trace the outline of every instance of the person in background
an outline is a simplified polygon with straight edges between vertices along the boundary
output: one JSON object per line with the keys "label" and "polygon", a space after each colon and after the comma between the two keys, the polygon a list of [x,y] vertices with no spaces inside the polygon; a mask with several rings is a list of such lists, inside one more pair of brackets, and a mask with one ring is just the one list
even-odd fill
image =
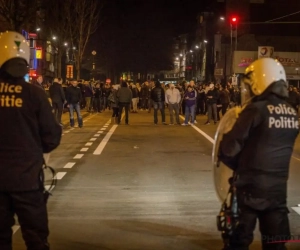
{"label": "person in background", "polygon": [[168,105],[170,116],[170,124],[168,125],[174,125],[174,111],[175,113],[176,124],[180,125],[179,114],[179,108],[181,100],[181,95],[178,89],[176,89],[174,84],[172,83],[170,84],[169,85],[169,89],[166,90],[165,95],[165,100]]}
{"label": "person in background", "polygon": [[110,103],[112,111],[113,111],[112,116],[111,122],[117,124],[118,124],[119,110],[119,108],[117,96],[117,92],[119,88],[119,85],[113,85],[113,87],[110,95],[114,96],[113,97],[112,99],[111,97]]}
{"label": "person in background", "polygon": [[205,124],[205,125],[209,125],[210,123],[211,118],[212,120],[212,114],[214,117],[214,124],[218,123],[217,122],[217,108],[218,92],[215,88],[213,83],[212,82],[209,86],[209,89],[206,95],[207,100],[207,104],[208,118],[206,123]]}
{"label": "person in background", "polygon": [[50,86],[49,91],[50,97],[52,102],[52,106],[54,113],[55,118],[56,116],[57,121],[61,126],[63,125],[61,121],[63,109],[63,106],[66,101],[65,95],[62,86],[62,79],[60,78],[55,78],[52,85]]}
{"label": "person in background", "polygon": [[132,87],[131,92],[132,90],[132,113],[138,113],[138,108],[137,106],[139,98],[138,99],[139,95],[138,90],[136,86],[137,85],[132,84],[131,87]]}
{"label": "person in background", "polygon": [[102,90],[100,86],[100,83],[96,83],[94,91],[93,104],[94,109],[97,113],[101,113],[102,112],[101,105]]}
{"label": "person in background", "polygon": [[38,87],[44,90],[43,81],[43,76],[41,75],[39,75],[36,80],[37,81],[33,81],[33,85]]}
{"label": "person in background", "polygon": [[118,124],[122,123],[121,122],[121,117],[123,109],[124,107],[125,111],[125,124],[128,125],[129,125],[129,110],[132,99],[132,93],[127,84],[125,81],[123,81],[120,88],[117,93],[117,97],[119,108],[118,120]]}
{"label": "person in background", "polygon": [[68,87],[66,91],[66,99],[68,104],[70,117],[70,126],[73,127],[74,127],[75,123],[74,116],[74,109],[77,115],[78,125],[81,129],[83,125],[83,121],[80,110],[80,104],[82,97],[81,89],[77,86],[78,84],[79,83],[75,80],[72,80],[71,84],[72,85]]}
{"label": "person in background", "polygon": [[93,94],[94,96],[93,89],[91,83],[90,83],[87,81],[85,81],[84,84],[84,93],[85,103],[85,107],[87,112],[91,112],[92,106],[92,100]]}
{"label": "person in background", "polygon": [[194,119],[196,103],[196,99],[197,97],[195,92],[192,86],[189,86],[188,85],[187,90],[184,95],[185,103],[185,120],[183,124],[181,125],[185,126],[189,125],[189,120],[191,120],[190,124],[193,125],[194,123],[192,122],[196,119]]}
{"label": "person in background", "polygon": [[165,125],[167,125],[165,121],[165,94],[164,90],[161,85],[159,81],[156,81],[155,86],[151,91],[151,98],[153,102],[154,114],[154,123],[156,126],[158,122],[158,118],[157,116],[158,110],[160,110],[162,118],[162,123]]}

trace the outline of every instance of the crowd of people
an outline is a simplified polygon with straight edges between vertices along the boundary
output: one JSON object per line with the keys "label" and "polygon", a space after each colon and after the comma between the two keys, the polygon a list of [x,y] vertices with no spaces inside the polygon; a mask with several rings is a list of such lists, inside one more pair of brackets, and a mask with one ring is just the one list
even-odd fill
{"label": "crowd of people", "polygon": [[[70,125],[74,127],[74,111],[78,114],[79,127],[83,126],[80,110],[84,109],[88,112],[93,112],[100,113],[106,110],[112,110],[112,120],[116,123],[120,123],[123,109],[125,110],[125,124],[128,124],[128,112],[137,113],[143,110],[150,112],[154,109],[154,124],[158,123],[157,113],[159,109],[162,117],[162,123],[166,125],[165,108],[169,108],[170,117],[170,121],[169,125],[180,124],[179,115],[185,115],[185,120],[183,126],[197,123],[196,115],[207,115],[206,125],[216,124],[225,113],[228,108],[241,105],[241,98],[240,87],[233,85],[229,82],[225,84],[214,84],[214,82],[204,83],[192,81],[194,80],[167,84],[157,81],[146,81],[142,83],[129,81],[123,81],[119,84],[111,84],[110,82],[71,80],[64,84],[60,78],[55,78],[52,84],[42,84],[42,77],[38,77],[36,83],[45,89],[50,99],[56,116],[59,123],[61,123],[61,116],[64,110],[70,112]],[[290,86],[289,91],[290,93],[288,101],[291,105],[297,109],[300,102],[300,94],[296,87]]]}

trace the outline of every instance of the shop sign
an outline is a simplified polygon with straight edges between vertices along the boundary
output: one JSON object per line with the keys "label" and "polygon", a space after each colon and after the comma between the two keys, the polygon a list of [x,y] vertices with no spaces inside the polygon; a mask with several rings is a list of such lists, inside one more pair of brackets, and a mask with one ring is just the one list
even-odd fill
{"label": "shop sign", "polygon": [[238,64],[239,67],[247,67],[254,61],[253,58],[241,58],[240,62]]}
{"label": "shop sign", "polygon": [[275,56],[275,60],[276,59],[284,66],[290,66],[288,67],[295,66],[300,66],[299,62],[296,58],[292,58],[284,57]]}
{"label": "shop sign", "polygon": [[66,77],[69,79],[73,78],[73,65],[67,65],[66,73]]}
{"label": "shop sign", "polygon": [[36,47],[36,59],[42,59],[42,48],[38,47]]}

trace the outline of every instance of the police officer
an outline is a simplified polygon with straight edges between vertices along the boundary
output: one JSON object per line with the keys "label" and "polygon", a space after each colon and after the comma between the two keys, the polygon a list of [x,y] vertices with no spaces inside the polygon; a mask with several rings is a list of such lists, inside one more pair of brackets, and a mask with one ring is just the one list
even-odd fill
{"label": "police officer", "polygon": [[0,250],[12,250],[12,230],[11,228],[14,224],[14,214],[17,214],[27,249],[44,250],[49,250],[49,245],[47,239],[49,233],[46,204],[43,191],[43,173],[42,169],[43,163],[43,153],[49,153],[59,145],[61,137],[61,128],[53,116],[52,111],[44,90],[26,82],[24,78],[28,71],[29,60],[30,56],[30,49],[26,40],[23,36],[15,32],[0,33],[0,115],[1,119],[0,128],[0,239]]}
{"label": "police officer", "polygon": [[285,101],[288,96],[288,89],[284,67],[277,61],[270,58],[263,58],[255,61],[246,69],[245,74],[243,92],[248,88],[249,98],[247,104],[240,114],[231,131],[224,135],[220,145],[220,152],[219,159],[236,172],[237,176],[235,183],[240,211],[239,224],[230,240],[230,250],[247,250],[252,242],[257,219],[259,219],[262,244],[264,249],[281,250],[285,249],[285,243],[274,243],[273,241],[287,240],[290,235],[287,204],[287,183],[289,171],[289,165],[294,143],[299,131],[299,124],[296,110]]}

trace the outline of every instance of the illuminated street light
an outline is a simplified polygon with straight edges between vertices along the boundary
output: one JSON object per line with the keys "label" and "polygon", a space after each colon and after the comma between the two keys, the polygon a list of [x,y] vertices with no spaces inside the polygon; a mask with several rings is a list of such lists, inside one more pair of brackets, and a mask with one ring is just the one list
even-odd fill
{"label": "illuminated street light", "polygon": [[51,39],[56,40],[56,36],[52,36],[54,37]]}
{"label": "illuminated street light", "polygon": [[184,55],[180,54],[180,58],[181,57]]}
{"label": "illuminated street light", "polygon": [[42,29],[38,28],[36,30],[37,32],[41,30]]}
{"label": "illuminated street light", "polygon": [[177,58],[176,56],[176,60],[179,60],[178,56]]}
{"label": "illuminated street light", "polygon": [[191,53],[194,51],[190,50]]}
{"label": "illuminated street light", "polygon": [[222,16],[221,15],[220,20],[224,21],[226,19]]}
{"label": "illuminated street light", "polygon": [[197,49],[200,47],[197,45],[194,47]]}
{"label": "illuminated street light", "polygon": [[76,47],[73,47],[73,50],[76,50]]}
{"label": "illuminated street light", "polygon": [[208,41],[206,40],[204,40],[204,43],[208,43]]}
{"label": "illuminated street light", "polygon": [[68,43],[64,43],[64,46],[68,46]]}

